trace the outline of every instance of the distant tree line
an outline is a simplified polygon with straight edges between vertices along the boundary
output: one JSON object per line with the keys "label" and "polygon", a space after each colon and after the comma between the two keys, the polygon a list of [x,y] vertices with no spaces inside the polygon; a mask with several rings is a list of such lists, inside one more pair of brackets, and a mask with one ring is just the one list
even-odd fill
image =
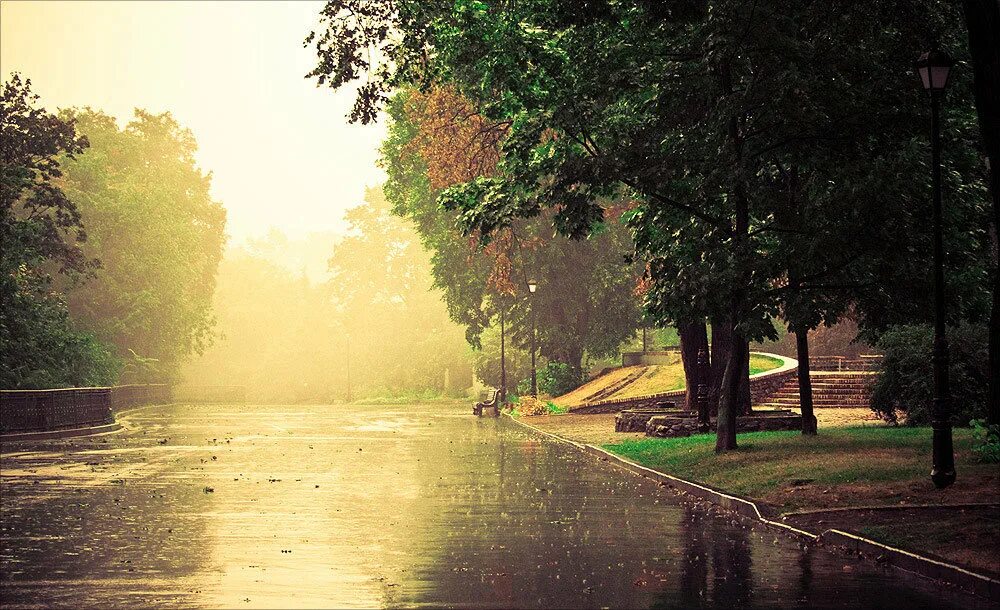
{"label": "distant tree line", "polygon": [[[816,433],[808,395],[808,331],[849,316],[857,322],[862,336],[874,342],[897,325],[926,323],[931,317],[931,210],[928,132],[929,105],[911,66],[918,53],[935,46],[959,59],[944,107],[944,187],[946,194],[947,291],[950,322],[989,328],[989,418],[997,421],[998,316],[997,221],[997,27],[996,2],[867,2],[863,10],[791,1],[673,2],[542,1],[522,3],[332,0],[320,11],[321,28],[306,39],[317,51],[317,66],[309,76],[334,89],[361,79],[351,121],[371,122],[387,104],[396,126],[403,120],[396,91],[449,91],[467,104],[436,104],[428,138],[442,142],[434,123],[469,125],[494,151],[483,157],[478,143],[457,159],[426,149],[405,169],[420,173],[419,162],[427,164],[427,179],[403,181],[403,189],[427,189],[438,207],[450,211],[458,231],[487,247],[510,236],[542,236],[541,223],[551,224],[561,235],[586,240],[620,217],[631,231],[633,259],[641,266],[644,309],[658,325],[677,324],[688,355],[710,346],[711,384],[718,398],[718,451],[736,448],[735,416],[748,407],[746,387],[749,341],[777,338],[772,320],[780,319],[795,336],[803,395],[803,433]],[[440,161],[469,171],[450,173],[429,168]]]}
{"label": "distant tree line", "polygon": [[[220,267],[213,308],[219,339],[200,357],[191,360],[182,370],[185,383],[200,385],[245,385],[249,401],[270,403],[333,402],[348,400],[415,401],[465,395],[473,380],[462,329],[450,321],[439,292],[433,289],[428,257],[410,223],[391,214],[380,188],[368,189],[364,202],[348,210],[345,217],[349,225],[346,237],[324,232],[308,238],[289,238],[276,231],[228,251]],[[321,259],[323,266],[309,274],[293,265],[290,254],[296,248],[304,250],[302,264]]]}

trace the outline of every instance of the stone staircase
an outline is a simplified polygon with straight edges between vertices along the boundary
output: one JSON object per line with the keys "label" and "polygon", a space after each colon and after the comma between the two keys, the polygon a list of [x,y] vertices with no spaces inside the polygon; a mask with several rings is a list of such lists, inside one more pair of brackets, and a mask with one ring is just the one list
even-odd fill
{"label": "stone staircase", "polygon": [[[871,394],[870,384],[875,380],[875,373],[867,371],[843,371],[837,372],[813,371],[810,376],[812,384],[813,404],[815,408],[868,408]],[[762,401],[760,406],[786,409],[799,407],[799,394],[797,377],[792,376],[776,391]]]}

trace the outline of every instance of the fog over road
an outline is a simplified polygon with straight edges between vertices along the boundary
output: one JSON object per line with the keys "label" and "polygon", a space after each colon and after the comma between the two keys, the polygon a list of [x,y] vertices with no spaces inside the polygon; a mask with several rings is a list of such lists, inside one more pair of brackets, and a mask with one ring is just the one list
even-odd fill
{"label": "fog over road", "polygon": [[2,451],[0,594],[5,609],[36,606],[91,607],[155,606],[232,608],[420,606],[545,607],[942,607],[942,601],[869,567],[818,549],[802,549],[796,541],[691,507],[669,490],[526,431],[510,421],[472,418],[465,406],[271,406],[175,405],[141,409],[119,418],[127,430],[99,437],[3,444]]}

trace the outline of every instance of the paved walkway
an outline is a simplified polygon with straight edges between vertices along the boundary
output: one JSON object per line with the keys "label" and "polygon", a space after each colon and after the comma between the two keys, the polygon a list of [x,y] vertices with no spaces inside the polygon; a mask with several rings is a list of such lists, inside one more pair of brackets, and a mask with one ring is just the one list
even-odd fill
{"label": "paved walkway", "polygon": [[0,456],[0,596],[4,607],[366,607],[391,606],[592,607],[672,607],[715,606],[940,607],[939,593],[917,591],[863,564],[799,546],[798,542],[690,507],[669,490],[594,460],[581,460],[578,452],[500,419],[473,419],[466,407],[182,406],[147,408],[123,417],[126,431],[101,437],[4,444]]}

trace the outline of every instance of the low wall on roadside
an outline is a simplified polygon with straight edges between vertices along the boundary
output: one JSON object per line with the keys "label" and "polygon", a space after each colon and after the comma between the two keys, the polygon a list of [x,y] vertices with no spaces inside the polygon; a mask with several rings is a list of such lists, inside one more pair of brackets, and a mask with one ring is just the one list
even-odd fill
{"label": "low wall on roadside", "polygon": [[223,403],[246,404],[246,387],[234,385],[190,385],[177,385],[172,392],[177,402],[190,403]]}
{"label": "low wall on roadside", "polygon": [[166,404],[172,402],[172,395],[171,386],[164,384],[135,384],[131,385],[111,386],[111,408],[115,413],[133,407],[154,404]]}
{"label": "low wall on roadside", "polygon": [[162,384],[150,385],[130,385],[109,387],[32,390],[0,390],[0,434],[47,431],[109,424],[114,422],[114,413],[127,408],[148,404],[170,403],[170,387]]}

